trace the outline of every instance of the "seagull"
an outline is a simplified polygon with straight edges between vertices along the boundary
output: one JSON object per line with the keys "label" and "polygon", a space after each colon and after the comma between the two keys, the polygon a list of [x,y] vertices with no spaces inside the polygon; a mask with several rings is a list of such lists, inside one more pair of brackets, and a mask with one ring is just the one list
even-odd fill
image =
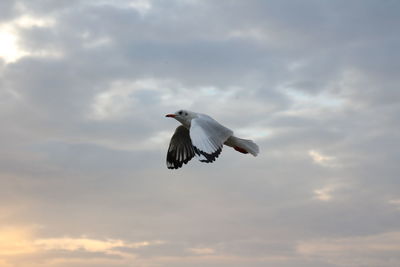
{"label": "seagull", "polygon": [[233,148],[237,151],[245,154],[249,153],[256,157],[259,152],[259,147],[252,140],[242,139],[233,135],[233,131],[227,128],[209,116],[207,115],[186,110],[180,110],[172,114],[167,114],[166,117],[173,118],[182,123],[176,129],[170,141],[166,161],[167,169],[177,169],[188,163],[193,157],[197,156],[201,162],[209,163],[215,161],[221,153],[223,145],[229,146]]}

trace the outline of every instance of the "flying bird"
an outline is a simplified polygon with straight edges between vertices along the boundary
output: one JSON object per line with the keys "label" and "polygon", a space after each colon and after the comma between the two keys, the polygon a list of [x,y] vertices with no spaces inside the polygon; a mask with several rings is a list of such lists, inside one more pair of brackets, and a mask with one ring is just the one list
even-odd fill
{"label": "flying bird", "polygon": [[166,162],[168,169],[177,169],[188,163],[193,157],[197,156],[201,162],[209,163],[215,161],[220,154],[222,150],[223,145],[229,146],[233,148],[237,151],[245,154],[249,153],[256,157],[259,152],[259,147],[253,141],[239,138],[233,135],[233,131],[222,125],[208,115],[185,110],[180,110],[172,114],[167,114],[166,117],[174,118],[182,124],[176,128],[175,132],[171,138],[167,154]]}

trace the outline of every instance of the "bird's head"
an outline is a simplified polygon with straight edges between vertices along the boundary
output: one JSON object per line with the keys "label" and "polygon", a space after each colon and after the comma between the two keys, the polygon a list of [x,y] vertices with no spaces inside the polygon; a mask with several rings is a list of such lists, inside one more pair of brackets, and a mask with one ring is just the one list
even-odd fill
{"label": "bird's head", "polygon": [[182,123],[185,127],[189,128],[192,119],[197,117],[197,113],[186,110],[180,110],[172,114],[167,114],[166,117],[174,118],[175,119]]}

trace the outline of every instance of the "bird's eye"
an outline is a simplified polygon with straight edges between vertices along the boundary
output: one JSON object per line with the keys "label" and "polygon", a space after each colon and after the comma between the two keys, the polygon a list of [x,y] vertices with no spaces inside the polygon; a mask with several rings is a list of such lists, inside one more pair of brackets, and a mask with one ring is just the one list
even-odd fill
{"label": "bird's eye", "polygon": [[178,114],[181,115],[182,115],[182,111],[179,111]]}
{"label": "bird's eye", "polygon": [[185,112],[185,116],[189,115],[187,114],[189,113]]}

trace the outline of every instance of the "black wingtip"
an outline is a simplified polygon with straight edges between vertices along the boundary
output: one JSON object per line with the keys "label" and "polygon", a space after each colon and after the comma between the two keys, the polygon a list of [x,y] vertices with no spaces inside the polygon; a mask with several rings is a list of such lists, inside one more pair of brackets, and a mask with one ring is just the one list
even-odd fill
{"label": "black wingtip", "polygon": [[207,159],[200,160],[200,162],[209,163],[214,162],[219,156],[222,150],[222,146],[216,150],[216,151],[211,154],[207,153],[203,151],[202,151],[196,147],[194,147],[195,151],[196,154],[200,156],[201,155],[205,157]]}

